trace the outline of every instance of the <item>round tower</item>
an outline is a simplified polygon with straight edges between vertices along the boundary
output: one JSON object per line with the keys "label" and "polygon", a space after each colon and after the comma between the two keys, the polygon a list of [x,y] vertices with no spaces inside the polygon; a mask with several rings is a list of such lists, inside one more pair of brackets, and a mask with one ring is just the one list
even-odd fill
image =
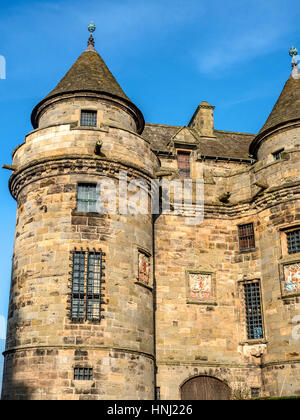
{"label": "round tower", "polygon": [[261,254],[261,278],[266,338],[265,342],[266,350],[262,360],[263,385],[266,395],[277,396],[299,395],[300,368],[299,361],[300,351],[299,338],[299,332],[300,288],[300,224],[299,220],[300,204],[300,170],[299,166],[300,156],[300,75],[296,62],[293,58],[293,70],[265,124],[250,146],[250,153],[258,158],[258,162],[253,166],[252,177],[252,186],[262,185],[261,192],[253,206],[257,211],[257,228],[259,236],[258,244]]}
{"label": "round tower", "polygon": [[97,206],[99,181],[110,181],[112,196],[119,191],[119,177],[121,173],[125,184],[140,179],[148,186],[159,163],[148,142],[140,136],[144,127],[143,115],[125,94],[94,47],[93,25],[89,25],[91,35],[86,49],[54,90],[34,108],[32,115],[33,132],[27,135],[24,143],[16,148],[13,154],[13,171],[9,184],[11,193],[18,202],[9,311],[2,399],[152,399],[154,395],[154,366],[152,268],[152,214],[127,214],[123,199],[116,198],[117,204],[122,204],[123,211],[102,214]]}

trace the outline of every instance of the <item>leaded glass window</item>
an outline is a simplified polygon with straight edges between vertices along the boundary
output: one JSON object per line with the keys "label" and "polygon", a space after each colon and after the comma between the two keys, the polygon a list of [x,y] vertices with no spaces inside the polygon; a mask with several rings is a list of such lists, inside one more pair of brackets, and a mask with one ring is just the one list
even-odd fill
{"label": "leaded glass window", "polygon": [[97,111],[81,111],[81,126],[85,126],[96,127],[97,125]]}
{"label": "leaded glass window", "polygon": [[240,250],[246,250],[250,249],[255,248],[255,243],[254,228],[253,223],[249,223],[251,224],[242,225],[238,227],[239,231],[239,240]]}
{"label": "leaded glass window", "polygon": [[77,207],[77,211],[82,212],[97,212],[97,185],[95,184],[81,183],[82,184],[78,184]]}

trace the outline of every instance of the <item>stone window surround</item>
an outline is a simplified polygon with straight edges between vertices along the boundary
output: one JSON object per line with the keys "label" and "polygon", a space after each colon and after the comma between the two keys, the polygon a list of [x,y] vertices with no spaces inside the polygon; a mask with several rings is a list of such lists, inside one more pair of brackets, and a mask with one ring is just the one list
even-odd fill
{"label": "stone window surround", "polygon": [[288,252],[287,240],[286,233],[291,231],[300,229],[300,225],[298,221],[293,224],[290,223],[282,225],[279,229],[280,241],[281,245],[280,250],[280,257],[278,261],[278,266],[279,278],[281,294],[282,299],[286,299],[294,297],[300,296],[300,292],[294,293],[289,294],[285,292],[284,287],[285,280],[284,273],[284,266],[290,264],[300,262],[300,253],[290,254]]}
{"label": "stone window surround", "polygon": [[[99,110],[97,106],[89,105],[89,106],[78,109],[75,112],[76,117],[77,121],[77,125],[79,128],[88,129],[99,129],[101,124],[100,125],[102,115],[101,110]],[[88,111],[97,112],[97,114],[96,127],[92,126],[81,126],[81,115],[82,111]]]}
{"label": "stone window surround", "polygon": [[287,257],[291,257],[292,259],[296,256],[300,256],[300,252],[299,254],[289,254],[288,251],[286,233],[289,232],[300,229],[300,225],[298,220],[297,222],[291,223],[286,223],[280,226],[278,229],[280,237],[281,247],[280,259],[286,258]]}
{"label": "stone window surround", "polygon": [[273,159],[275,161],[282,160],[282,153],[284,152],[284,148],[281,148],[272,153]]}
{"label": "stone window surround", "polygon": [[[90,107],[85,107],[78,110],[79,116],[78,121],[78,125],[81,127],[86,127],[99,128],[99,109],[98,111],[97,107],[92,107],[88,106]],[[82,113],[84,112],[91,112],[96,113],[96,125],[94,126],[87,125],[83,125],[81,124],[82,120]]]}
{"label": "stone window surround", "polygon": [[[186,283],[186,303],[189,304],[193,304],[211,306],[216,306],[218,305],[217,301],[216,278],[216,272],[210,270],[204,269],[187,269],[186,271],[185,269]],[[189,275],[191,274],[207,274],[211,275],[212,289],[212,294],[213,298],[210,300],[201,300],[193,299],[189,297],[190,292]]]}
{"label": "stone window surround", "polygon": [[[238,294],[240,305],[240,332],[241,340],[239,344],[242,346],[249,345],[263,344],[267,344],[267,341],[265,325],[263,300],[263,296],[261,284],[261,278],[249,278],[238,281]],[[245,306],[244,284],[249,282],[259,282],[260,284],[261,305],[262,321],[263,334],[263,338],[259,339],[248,339],[247,334],[246,310]]]}
{"label": "stone window surround", "polygon": [[[135,284],[145,288],[151,291],[153,291],[153,260],[151,252],[147,249],[140,246],[136,244],[134,248],[134,257],[135,275],[136,281],[135,279]],[[148,285],[144,283],[139,280],[139,253],[143,253],[144,254],[148,257],[150,258],[150,271],[149,278],[150,282],[149,285]]]}
{"label": "stone window surround", "polygon": [[81,390],[85,390],[87,391],[91,389],[94,385],[95,384],[94,375],[94,371],[93,366],[89,363],[87,364],[79,362],[80,363],[76,362],[72,367],[73,371],[73,375],[74,375],[74,372],[76,368],[88,368],[93,370],[93,379],[91,380],[75,380],[73,376],[71,383],[72,385]]}
{"label": "stone window surround", "polygon": [[[239,223],[237,226],[238,244],[239,249],[239,253],[243,254],[245,253],[254,252],[258,251],[258,246],[257,248],[256,243],[257,237],[256,239],[255,225],[254,221],[252,219],[248,221],[243,221],[243,223]],[[246,248],[241,248],[240,243],[240,229],[238,228],[252,224],[253,226],[254,243],[254,247]]]}
{"label": "stone window surround", "polygon": [[300,291],[299,291],[295,293],[290,293],[286,292],[284,286],[285,282],[285,279],[284,266],[296,263],[300,263],[300,253],[296,254],[292,254],[289,258],[284,258],[280,261],[278,265],[279,271],[279,279],[280,283],[281,295],[282,299],[288,299],[294,297],[299,297],[300,295]]}
{"label": "stone window surround", "polygon": [[180,154],[184,155],[189,156],[189,160],[188,158],[189,164],[189,176],[186,178],[191,178],[192,172],[192,151],[191,149],[179,147],[180,148],[176,148],[176,153],[177,167],[181,178],[184,178],[180,173],[181,168],[179,166],[178,157]]}
{"label": "stone window surround", "polygon": [[[83,211],[78,210],[78,202],[80,201],[79,194],[79,187],[82,186],[86,185],[87,186],[95,186],[95,188],[97,187],[97,183],[95,182],[90,182],[84,181],[82,182],[77,182],[77,186],[76,201],[76,210],[74,210],[78,213],[97,214],[99,213],[95,212],[85,210]],[[91,199],[90,201],[92,201]]]}

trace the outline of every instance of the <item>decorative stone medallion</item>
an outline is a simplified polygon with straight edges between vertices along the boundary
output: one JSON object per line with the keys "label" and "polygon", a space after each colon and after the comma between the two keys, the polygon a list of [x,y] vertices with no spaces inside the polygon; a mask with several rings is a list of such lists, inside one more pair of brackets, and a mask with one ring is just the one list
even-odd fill
{"label": "decorative stone medallion", "polygon": [[284,265],[284,292],[290,294],[300,293],[300,262],[295,262],[297,263],[287,264],[289,265]]}
{"label": "decorative stone medallion", "polygon": [[189,300],[208,301],[212,301],[213,297],[212,274],[206,273],[189,273]]}
{"label": "decorative stone medallion", "polygon": [[139,250],[138,257],[138,281],[147,285],[151,284],[150,283],[150,257],[144,253],[140,251]]}

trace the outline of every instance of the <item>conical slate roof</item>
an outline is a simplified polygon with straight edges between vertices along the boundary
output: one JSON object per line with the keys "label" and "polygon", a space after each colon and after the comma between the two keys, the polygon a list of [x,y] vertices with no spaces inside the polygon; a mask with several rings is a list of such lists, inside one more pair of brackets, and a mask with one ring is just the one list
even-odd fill
{"label": "conical slate roof", "polygon": [[91,91],[101,93],[107,93],[111,95],[116,96],[129,101],[129,99],[125,94],[99,54],[95,50],[93,50],[83,52],[68,72],[55,88],[45,99],[60,94],[82,91]]}
{"label": "conical slate roof", "polygon": [[104,61],[95,49],[93,45],[94,41],[92,36],[89,41],[88,48],[84,51],[52,92],[50,92],[33,110],[31,118],[32,124],[34,128],[38,127],[39,116],[42,109],[54,98],[67,94],[75,94],[81,92],[86,92],[100,94],[104,94],[112,99],[121,100],[125,106],[129,108],[133,114],[137,124],[137,129],[138,133],[142,133],[145,124],[143,116],[141,112],[136,106],[126,95],[106,65]]}
{"label": "conical slate roof", "polygon": [[294,78],[291,76],[286,83],[279,98],[265,124],[261,130],[259,134],[265,133],[268,130],[282,124],[293,120],[300,119],[300,79]]}
{"label": "conical slate roof", "polygon": [[266,122],[258,134],[251,143],[249,151],[251,155],[256,156],[259,145],[263,138],[263,137],[274,129],[279,128],[284,124],[298,120],[300,120],[300,79],[293,77],[293,72],[292,74],[286,83],[273,109]]}

